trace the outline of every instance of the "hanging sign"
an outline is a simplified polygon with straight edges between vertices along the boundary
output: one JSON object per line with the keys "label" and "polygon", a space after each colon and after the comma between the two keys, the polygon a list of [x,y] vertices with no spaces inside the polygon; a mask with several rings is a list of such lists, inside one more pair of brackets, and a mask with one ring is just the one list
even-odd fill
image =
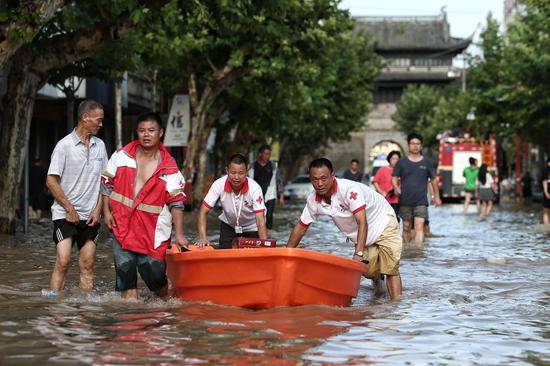
{"label": "hanging sign", "polygon": [[174,95],[169,115],[165,132],[164,145],[167,146],[182,147],[187,145],[188,138],[190,130],[190,110],[189,95]]}

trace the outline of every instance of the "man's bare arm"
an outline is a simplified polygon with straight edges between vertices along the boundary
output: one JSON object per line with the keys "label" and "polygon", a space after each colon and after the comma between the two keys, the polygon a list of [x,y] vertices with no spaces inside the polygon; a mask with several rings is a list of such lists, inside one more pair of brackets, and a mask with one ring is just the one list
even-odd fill
{"label": "man's bare arm", "polygon": [[292,248],[296,248],[307,231],[308,227],[304,226],[299,223],[297,223],[292,231],[287,243],[287,247]]}
{"label": "man's bare arm", "polygon": [[441,205],[440,192],[439,194],[438,180],[436,176],[435,178],[431,179],[430,182],[433,192],[433,202],[435,206],[439,206]]}
{"label": "man's bare arm", "polygon": [[[368,230],[368,226],[366,218],[366,213],[364,209],[359,211],[354,214],[355,219],[358,226],[357,242],[355,252],[363,252],[366,246],[366,241]],[[364,258],[361,257],[354,254],[353,259],[360,261]]]}
{"label": "man's bare arm", "polygon": [[256,222],[258,230],[258,234],[260,239],[267,239],[267,231],[264,213],[263,212],[259,212],[255,214]]}
{"label": "man's bare arm", "polygon": [[46,181],[46,185],[50,191],[55,200],[64,208],[67,213],[66,216],[66,221],[74,223],[78,223],[80,219],[74,207],[70,202],[63,191],[60,185],[60,177],[57,175],[47,175]]}
{"label": "man's bare arm", "polygon": [[207,214],[209,213],[210,209],[204,205],[201,205],[199,212],[197,227],[198,232],[199,236],[199,239],[196,244],[200,246],[208,245],[209,243],[207,236],[206,228],[206,224]]}
{"label": "man's bare arm", "polygon": [[394,188],[394,191],[399,195],[401,194],[401,190],[399,184],[399,178],[394,176],[391,181]]}
{"label": "man's bare arm", "polygon": [[172,218],[176,233],[176,242],[181,246],[187,247],[188,243],[185,237],[184,232],[184,212],[180,209],[174,206],[171,211]]}

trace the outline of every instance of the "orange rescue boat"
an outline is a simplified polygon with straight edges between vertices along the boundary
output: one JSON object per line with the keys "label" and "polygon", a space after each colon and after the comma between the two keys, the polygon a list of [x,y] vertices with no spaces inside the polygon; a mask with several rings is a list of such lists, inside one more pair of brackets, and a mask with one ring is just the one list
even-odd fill
{"label": "orange rescue boat", "polygon": [[182,252],[175,245],[167,251],[166,259],[168,276],[173,285],[174,295],[188,301],[208,301],[219,304],[259,309],[287,306],[315,305],[348,306],[357,294],[362,274],[367,268],[365,264],[337,256],[299,248],[255,248],[212,250],[197,250]]}

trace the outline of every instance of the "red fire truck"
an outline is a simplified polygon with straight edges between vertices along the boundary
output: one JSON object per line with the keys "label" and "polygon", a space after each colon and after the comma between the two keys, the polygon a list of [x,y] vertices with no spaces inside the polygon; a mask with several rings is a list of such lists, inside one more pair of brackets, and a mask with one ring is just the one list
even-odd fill
{"label": "red fire truck", "polygon": [[496,178],[497,176],[497,147],[495,138],[493,137],[483,140],[467,137],[453,137],[445,135],[440,138],[439,147],[439,161],[437,170],[441,195],[442,199],[459,199],[464,197],[465,193],[464,189],[465,179],[463,175],[464,168],[469,167],[469,157],[477,158],[479,167],[483,163],[487,164],[489,172]]}

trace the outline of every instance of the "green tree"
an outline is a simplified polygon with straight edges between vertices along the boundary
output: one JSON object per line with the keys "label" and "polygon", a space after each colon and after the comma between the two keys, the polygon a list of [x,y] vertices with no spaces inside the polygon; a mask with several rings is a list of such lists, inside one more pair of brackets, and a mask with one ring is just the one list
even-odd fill
{"label": "green tree", "polygon": [[526,4],[526,12],[515,22],[510,25],[507,34],[507,44],[503,51],[502,61],[500,67],[503,72],[502,87],[493,86],[499,94],[499,98],[506,107],[505,121],[507,122],[507,131],[517,133],[529,141],[543,146],[548,153],[550,150],[550,87],[550,2],[546,0],[528,0]]}
{"label": "green tree", "polygon": [[[392,115],[392,119],[396,122],[398,129],[406,134],[414,132],[420,134],[423,138],[425,147],[431,148],[436,145],[435,136],[442,131],[435,132],[434,129],[441,127],[445,128],[436,123],[437,121],[434,117],[436,109],[441,103],[447,104],[443,91],[441,88],[431,86],[423,84],[418,85],[412,84],[406,88],[400,99],[396,104],[396,112]],[[440,107],[437,114],[441,115],[443,111]],[[437,126],[433,126],[435,122]]]}
{"label": "green tree", "polygon": [[[189,92],[191,105],[191,132],[185,164],[198,172],[195,196],[201,197],[206,163],[205,148],[208,137],[218,118],[225,111],[232,111],[231,124],[239,123],[240,131],[254,131],[254,135],[267,131],[274,135],[304,138],[307,125],[307,134],[325,133],[325,140],[332,136],[327,134],[326,126],[344,121],[348,123],[352,114],[358,109],[364,111],[368,102],[368,95],[360,95],[365,99],[358,102],[360,107],[337,111],[339,103],[352,96],[345,94],[359,90],[349,85],[354,79],[333,71],[337,68],[327,68],[327,52],[338,39],[342,40],[344,32],[351,40],[351,20],[348,12],[338,9],[336,2],[328,0],[301,1],[297,0],[268,2],[247,0],[229,2],[218,0],[186,2],[173,0],[166,10],[163,24],[152,26],[144,38],[151,41],[151,62],[162,60],[158,65],[159,77],[166,87],[178,88],[184,81]],[[344,59],[332,58],[343,67]],[[367,65],[365,74],[370,75],[372,68]],[[362,85],[362,80],[358,77],[355,81]]]}
{"label": "green tree", "polygon": [[157,7],[162,6],[163,1],[148,1],[126,0],[114,1],[107,0],[70,2],[44,1],[19,2],[18,6],[8,8],[0,14],[3,32],[0,42],[0,69],[6,78],[6,88],[1,100],[0,119],[0,174],[0,202],[0,233],[11,233],[15,232],[15,209],[18,201],[21,175],[27,152],[30,126],[37,91],[45,84],[52,73],[76,62],[97,56],[101,51],[120,43],[125,37]]}
{"label": "green tree", "polygon": [[285,61],[286,68],[274,72],[270,68],[260,75],[250,74],[238,85],[230,89],[228,93],[232,100],[231,116],[239,123],[241,134],[247,134],[243,139],[253,145],[258,145],[272,138],[280,142],[280,161],[288,178],[292,176],[302,161],[330,142],[348,138],[350,132],[362,127],[370,106],[373,87],[381,65],[381,60],[374,52],[368,38],[352,34],[353,22],[345,13],[340,13],[338,19],[325,26],[325,35],[308,40],[309,50],[298,57],[293,56]]}
{"label": "green tree", "polygon": [[472,97],[471,98],[472,107],[475,112],[476,118],[471,127],[479,134],[487,132],[491,132],[497,134],[501,137],[508,134],[507,129],[507,121],[505,117],[505,112],[509,106],[502,97],[503,92],[508,86],[504,81],[504,71],[502,68],[502,63],[505,44],[500,32],[498,23],[489,13],[486,26],[480,36],[481,41],[480,46],[481,53],[469,57],[468,84],[468,91]]}

